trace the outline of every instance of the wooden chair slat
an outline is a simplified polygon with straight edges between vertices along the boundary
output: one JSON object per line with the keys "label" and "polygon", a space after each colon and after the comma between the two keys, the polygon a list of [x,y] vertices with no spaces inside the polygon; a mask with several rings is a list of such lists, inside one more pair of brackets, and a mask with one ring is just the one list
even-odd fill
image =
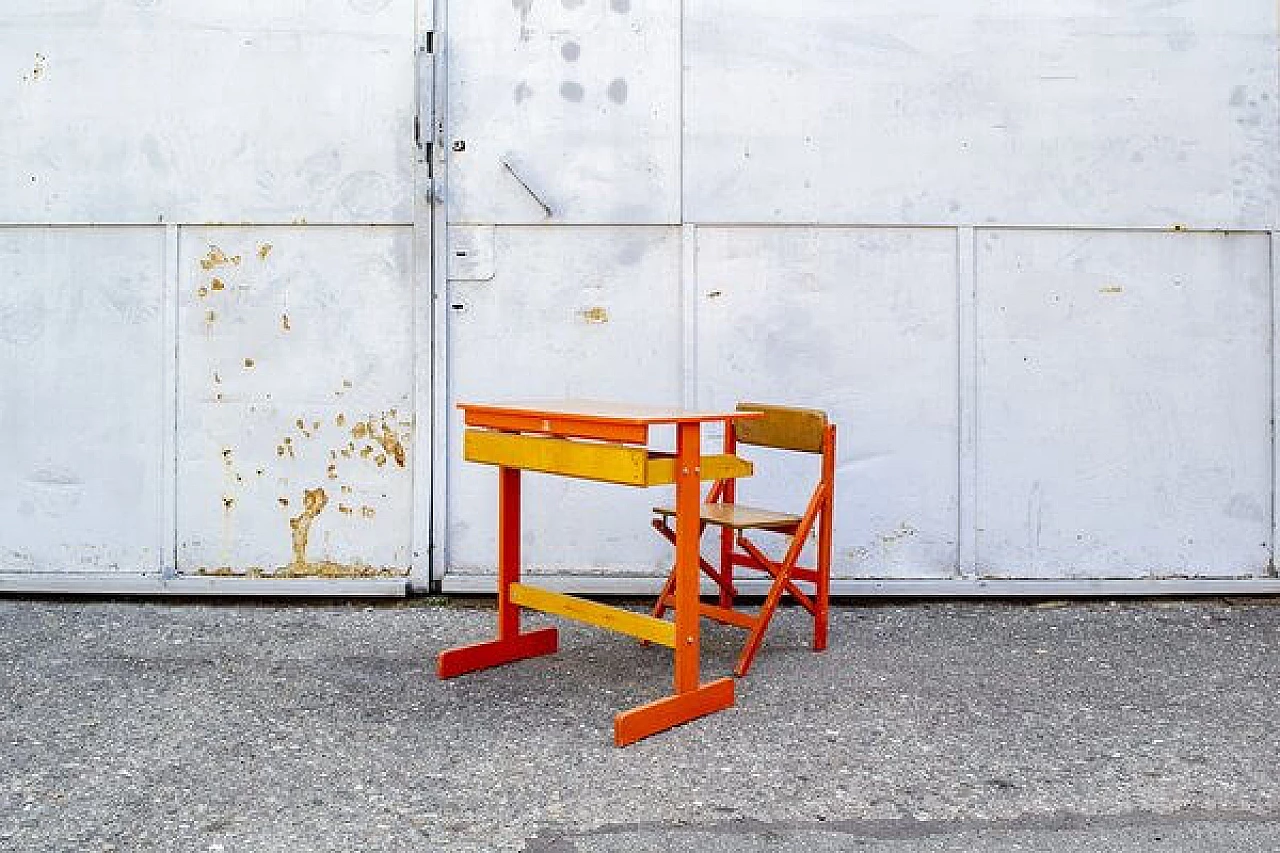
{"label": "wooden chair slat", "polygon": [[[702,504],[699,516],[703,522],[736,530],[755,529],[787,529],[795,527],[801,520],[801,516],[741,505],[717,503]],[[655,507],[653,511],[660,516],[675,517],[675,507]]]}
{"label": "wooden chair slat", "polygon": [[737,411],[763,412],[765,417],[737,422],[733,426],[737,443],[812,453],[822,453],[823,439],[828,422],[827,414],[820,410],[751,403],[739,403]]}

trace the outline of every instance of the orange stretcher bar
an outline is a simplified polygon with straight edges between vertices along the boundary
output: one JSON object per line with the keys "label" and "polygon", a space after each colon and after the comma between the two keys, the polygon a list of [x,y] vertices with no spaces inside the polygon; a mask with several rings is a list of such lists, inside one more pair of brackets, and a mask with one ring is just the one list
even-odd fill
{"label": "orange stretcher bar", "polygon": [[[616,715],[614,730],[615,744],[621,746],[732,705],[735,696],[731,677],[703,683],[699,673],[700,643],[700,485],[702,480],[750,476],[751,466],[734,455],[701,456],[701,425],[757,417],[757,413],[740,411],[710,412],[581,400],[560,400],[492,404],[460,403],[469,434],[463,449],[467,459],[499,467],[497,637],[491,641],[442,651],[437,662],[438,677],[445,678],[557,651],[556,629],[521,632],[520,609],[533,609],[581,621],[674,649],[674,694]],[[520,583],[520,474],[525,470],[637,486],[674,483],[676,493],[674,623]],[[676,428],[677,448],[675,456],[648,451],[650,426],[671,425]]]}

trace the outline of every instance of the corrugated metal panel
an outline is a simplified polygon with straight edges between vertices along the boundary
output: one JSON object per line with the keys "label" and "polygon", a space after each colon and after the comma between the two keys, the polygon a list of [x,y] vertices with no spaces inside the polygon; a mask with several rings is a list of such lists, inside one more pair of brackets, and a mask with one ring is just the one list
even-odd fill
{"label": "corrugated metal panel", "polygon": [[1266,574],[1271,552],[1271,295],[1269,241],[1263,234],[1022,231],[979,233],[977,254],[979,351],[978,446],[978,555],[981,574],[1004,577],[1133,577],[1157,575],[1240,576]]}
{"label": "corrugated metal panel", "polygon": [[[698,403],[731,408],[737,400],[752,399],[824,408],[839,427],[834,569],[839,576],[949,577],[957,567],[957,377],[956,237],[951,229],[748,228],[700,228],[697,233]],[[746,503],[802,511],[817,474],[815,465],[771,453],[741,490]]]}
{"label": "corrugated metal panel", "polygon": [[0,222],[242,222],[411,221],[415,60],[413,0],[290,0],[268,3],[228,0],[195,4],[99,0],[18,1],[0,10],[0,115]]}
{"label": "corrugated metal panel", "polygon": [[1026,0],[1016,3],[849,0],[689,0],[686,4],[685,215],[694,221],[733,222],[1168,225],[1269,228],[1277,222],[1276,3],[1191,0],[1173,5],[1089,0]]}
{"label": "corrugated metal panel", "polygon": [[190,228],[182,234],[179,343],[178,556],[182,573],[239,572],[330,574],[404,573],[409,567],[414,445],[411,256],[411,229],[404,227],[336,227]]}
{"label": "corrugated metal panel", "polygon": [[160,570],[162,437],[164,422],[163,324],[164,230],[159,228],[29,228],[0,228],[0,446],[0,572],[122,572]]}
{"label": "corrugated metal panel", "polygon": [[448,209],[451,223],[678,223],[680,219],[680,3],[675,0],[655,2],[533,2],[529,0],[468,0],[452,3],[449,29],[450,145]]}

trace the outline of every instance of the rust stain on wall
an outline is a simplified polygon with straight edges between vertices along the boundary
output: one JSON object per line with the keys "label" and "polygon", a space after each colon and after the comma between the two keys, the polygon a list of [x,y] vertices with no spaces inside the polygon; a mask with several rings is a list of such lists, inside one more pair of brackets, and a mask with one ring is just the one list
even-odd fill
{"label": "rust stain on wall", "polygon": [[330,561],[318,561],[306,565],[300,572],[292,567],[283,567],[271,573],[256,565],[241,569],[226,566],[196,569],[195,574],[206,577],[246,577],[255,579],[273,577],[281,578],[286,577],[366,578],[377,577],[406,577],[410,571],[406,568],[376,567],[360,563],[346,564]]}
{"label": "rust stain on wall", "polygon": [[[292,555],[287,564],[250,570],[240,567],[229,568],[229,555],[210,569],[198,569],[199,573],[260,577],[401,577],[409,571],[404,567],[376,567],[360,562],[339,562],[307,552],[321,548],[310,537],[317,529],[316,522],[333,502],[338,513],[329,517],[334,529],[324,528],[326,535],[339,535],[348,519],[360,519],[368,525],[378,517],[377,495],[347,482],[342,460],[364,460],[384,469],[393,463],[400,468],[407,467],[407,448],[412,436],[412,420],[399,416],[396,408],[356,416],[345,412],[295,413],[286,434],[281,434],[275,452],[280,459],[298,460],[311,469],[310,482],[327,482],[325,488],[304,487],[299,506],[284,494],[290,491],[287,480],[278,478],[277,509],[289,523]],[[240,451],[227,447],[222,455],[228,467],[229,495],[242,478],[233,469],[243,464],[254,465],[238,458]],[[327,488],[342,496],[341,500],[332,500]],[[253,367],[253,359],[245,358],[245,367]],[[214,373],[215,384],[221,382],[220,374]],[[228,503],[226,520],[233,517]],[[269,472],[258,468],[260,478]],[[323,476],[317,469],[324,465]],[[349,379],[342,386],[351,387]]]}
{"label": "rust stain on wall", "polygon": [[258,246],[257,254],[260,260],[265,261],[273,248],[273,244],[269,243],[264,243]]}
{"label": "rust stain on wall", "polygon": [[31,72],[23,77],[23,81],[33,82],[38,81],[45,73],[47,66],[47,58],[43,53],[36,52],[33,65]]}
{"label": "rust stain on wall", "polygon": [[[406,463],[406,453],[403,445],[398,435],[383,422],[381,435],[375,435],[371,437],[380,444],[386,453],[395,459],[397,466],[404,468]],[[379,462],[380,467],[383,462]]]}
{"label": "rust stain on wall", "polygon": [[209,251],[205,257],[200,259],[200,264],[203,269],[207,271],[223,266],[230,265],[239,265],[243,259],[239,255],[229,256],[219,247],[215,245],[210,245]]}
{"label": "rust stain on wall", "polygon": [[315,518],[321,513],[328,503],[328,497],[323,488],[304,490],[304,500],[302,513],[289,521],[291,531],[293,554],[293,561],[289,568],[294,571],[305,571],[307,567],[306,552],[310,531]]}

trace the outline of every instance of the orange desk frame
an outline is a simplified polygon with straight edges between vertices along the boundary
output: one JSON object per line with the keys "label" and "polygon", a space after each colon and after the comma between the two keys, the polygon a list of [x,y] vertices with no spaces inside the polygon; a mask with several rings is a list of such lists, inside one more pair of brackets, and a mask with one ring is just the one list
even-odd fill
{"label": "orange desk frame", "polygon": [[[466,424],[489,439],[491,430],[533,443],[554,437],[570,450],[580,449],[579,441],[596,450],[606,444],[630,458],[648,443],[650,426],[675,425],[677,441],[673,475],[676,495],[676,551],[674,631],[669,633],[674,654],[674,694],[617,714],[614,727],[615,745],[624,746],[663,730],[734,705],[734,679],[724,678],[704,683],[700,679],[700,482],[708,477],[701,452],[701,425],[759,416],[751,412],[700,412],[589,401],[542,401],[499,405],[460,403]],[[668,633],[670,623],[521,584],[521,470],[557,473],[553,465],[538,467],[517,458],[472,457],[499,466],[497,617],[497,639],[447,650],[438,655],[437,674],[443,679],[557,651],[558,635],[555,627],[521,632],[520,608],[542,609],[668,645],[655,636]],[[643,620],[652,636],[641,634],[633,623]],[[572,476],[602,479],[579,471]]]}

